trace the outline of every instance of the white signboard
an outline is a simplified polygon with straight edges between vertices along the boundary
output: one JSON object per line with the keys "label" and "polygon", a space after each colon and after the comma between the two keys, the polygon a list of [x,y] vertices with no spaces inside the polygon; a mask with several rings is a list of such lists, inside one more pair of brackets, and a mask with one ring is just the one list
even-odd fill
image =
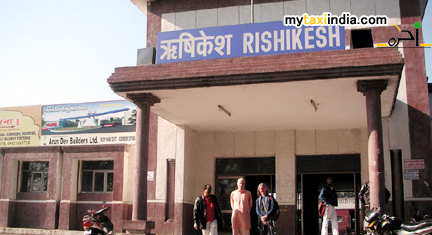
{"label": "white signboard", "polygon": [[406,169],[408,170],[404,170],[404,179],[407,180],[419,180],[419,170],[417,169]]}
{"label": "white signboard", "polygon": [[154,171],[148,171],[147,174],[147,181],[154,181]]}
{"label": "white signboard", "polygon": [[335,208],[337,209],[355,209],[355,198],[351,197],[346,197],[348,198],[339,198],[338,201],[338,207]]}

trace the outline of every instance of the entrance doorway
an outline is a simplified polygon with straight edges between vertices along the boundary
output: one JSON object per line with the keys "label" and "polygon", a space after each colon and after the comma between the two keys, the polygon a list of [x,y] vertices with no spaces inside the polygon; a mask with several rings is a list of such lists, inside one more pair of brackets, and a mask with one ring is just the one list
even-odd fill
{"label": "entrance doorway", "polygon": [[[300,216],[302,216],[304,234],[321,234],[321,226],[322,218],[318,216],[318,210],[317,210],[319,202],[318,197],[321,190],[325,185],[327,177],[333,177],[333,185],[337,191],[338,199],[338,206],[336,209],[338,217],[339,233],[341,234],[345,234],[349,231],[355,231],[355,215],[356,207],[355,202],[356,198],[355,191],[355,185],[359,185],[354,181],[359,177],[354,173],[346,173],[342,174],[308,174],[300,175],[302,192],[301,191],[297,194],[301,199],[302,204],[303,204]],[[331,227],[329,224],[329,233],[331,233]]]}
{"label": "entrance doorway", "polygon": [[255,202],[257,198],[257,188],[260,183],[265,183],[269,189],[269,193],[276,194],[275,181],[275,173],[274,157],[267,157],[265,158],[252,158],[230,159],[217,159],[216,166],[216,188],[215,193],[220,203],[225,223],[225,227],[219,230],[219,234],[231,234],[232,231],[231,226],[231,214],[230,195],[232,191],[237,189],[237,179],[241,178],[241,177],[245,179],[246,183],[245,189],[251,192],[252,196],[252,207],[250,215],[251,221],[251,226],[250,235],[256,235],[260,234],[257,228],[258,217],[255,210]]}
{"label": "entrance doorway", "polygon": [[[360,164],[356,165],[355,163],[360,160],[359,155],[352,155],[344,156],[339,155],[335,156],[297,156],[297,217],[296,234],[321,234],[322,217],[318,217],[318,206],[319,202],[318,197],[321,190],[325,185],[327,177],[333,177],[333,184],[337,192],[338,198],[338,206],[336,210],[338,216],[339,234],[345,234],[355,232],[357,235],[359,231],[359,216],[358,193],[360,186]],[[332,220],[329,224],[329,233],[331,233],[331,227],[330,223],[335,223]]]}

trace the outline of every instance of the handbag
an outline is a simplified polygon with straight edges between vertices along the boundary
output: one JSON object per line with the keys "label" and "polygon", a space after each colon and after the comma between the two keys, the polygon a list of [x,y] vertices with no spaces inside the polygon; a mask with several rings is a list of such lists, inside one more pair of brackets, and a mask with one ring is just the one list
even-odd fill
{"label": "handbag", "polygon": [[319,216],[324,216],[325,212],[326,206],[323,202],[320,202],[318,208],[318,212]]}

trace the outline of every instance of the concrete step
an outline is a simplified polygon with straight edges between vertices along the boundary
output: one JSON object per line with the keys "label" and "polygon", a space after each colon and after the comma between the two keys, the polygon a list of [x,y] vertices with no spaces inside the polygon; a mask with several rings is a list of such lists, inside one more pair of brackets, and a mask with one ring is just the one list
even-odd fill
{"label": "concrete step", "polygon": [[41,234],[58,235],[78,235],[78,234],[82,235],[84,231],[68,230],[48,230],[38,229],[20,228],[0,227],[0,234],[18,234],[37,235]]}
{"label": "concrete step", "polygon": [[[50,230],[38,229],[20,228],[0,227],[0,234],[3,235],[83,235],[83,231],[71,230]],[[125,234],[127,233],[115,233],[115,235],[120,235]]]}

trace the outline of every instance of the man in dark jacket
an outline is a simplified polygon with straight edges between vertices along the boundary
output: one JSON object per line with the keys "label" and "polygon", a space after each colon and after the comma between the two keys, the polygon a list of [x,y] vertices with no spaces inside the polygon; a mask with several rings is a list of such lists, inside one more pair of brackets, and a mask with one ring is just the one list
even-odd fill
{"label": "man in dark jacket", "polygon": [[[364,231],[367,231],[366,228],[368,225],[369,224],[365,221],[364,220],[365,215],[369,213],[371,209],[370,206],[370,185],[368,180],[361,188],[359,193],[359,197],[361,202],[361,217],[364,224]],[[385,205],[388,202],[391,194],[387,188],[385,188]]]}
{"label": "man in dark jacket", "polygon": [[[360,199],[361,201],[361,205],[366,208],[368,208],[370,204],[370,190],[369,181],[367,181],[361,188],[359,194]],[[385,205],[388,202],[391,195],[390,191],[386,188],[385,189]]]}
{"label": "man in dark jacket", "polygon": [[210,184],[206,184],[204,187],[203,195],[197,197],[194,207],[194,226],[195,230],[201,229],[203,235],[218,235],[218,225],[223,225],[223,219],[220,207],[218,202],[216,196],[211,194],[212,188]]}
{"label": "man in dark jacket", "polygon": [[333,181],[333,177],[328,177],[327,179],[327,183],[323,189],[321,191],[319,195],[319,200],[323,202],[326,206],[325,212],[322,221],[322,228],[321,235],[328,235],[328,222],[329,218],[331,219],[332,231],[332,235],[338,235],[338,223],[337,216],[335,208],[336,207],[338,206],[338,201],[336,191],[332,185]]}

